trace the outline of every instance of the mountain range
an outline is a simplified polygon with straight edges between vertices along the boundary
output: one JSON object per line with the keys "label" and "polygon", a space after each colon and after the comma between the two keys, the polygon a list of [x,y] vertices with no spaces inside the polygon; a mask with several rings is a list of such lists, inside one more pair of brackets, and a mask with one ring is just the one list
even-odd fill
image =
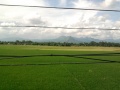
{"label": "mountain range", "polygon": [[109,42],[113,42],[120,43],[120,39],[115,40],[113,39],[108,39],[102,40],[91,38],[86,37],[84,38],[78,38],[70,36],[60,36],[60,37],[53,39],[27,39],[16,37],[12,37],[0,39],[0,41],[12,41],[21,40],[19,41],[26,40],[30,40],[36,42],[59,42],[64,43],[62,42],[74,43],[87,42],[95,41],[96,42],[102,42],[100,41]]}

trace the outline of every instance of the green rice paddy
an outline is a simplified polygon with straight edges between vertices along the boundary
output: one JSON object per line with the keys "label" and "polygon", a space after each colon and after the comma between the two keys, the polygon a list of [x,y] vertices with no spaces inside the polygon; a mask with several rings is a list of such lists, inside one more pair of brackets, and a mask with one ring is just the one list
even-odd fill
{"label": "green rice paddy", "polygon": [[17,45],[19,46],[11,45],[3,45],[5,46],[0,46],[0,90],[120,90],[120,48],[108,47],[58,47],[38,46],[23,46]]}

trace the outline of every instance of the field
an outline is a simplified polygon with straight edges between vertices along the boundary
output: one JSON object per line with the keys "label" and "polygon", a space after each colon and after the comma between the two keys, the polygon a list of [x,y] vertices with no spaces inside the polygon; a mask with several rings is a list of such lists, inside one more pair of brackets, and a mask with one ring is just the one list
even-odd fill
{"label": "field", "polygon": [[110,47],[58,47],[38,46],[28,46],[22,45],[24,46],[17,45],[19,46],[5,45],[1,45],[0,48],[0,90],[120,90],[120,48]]}

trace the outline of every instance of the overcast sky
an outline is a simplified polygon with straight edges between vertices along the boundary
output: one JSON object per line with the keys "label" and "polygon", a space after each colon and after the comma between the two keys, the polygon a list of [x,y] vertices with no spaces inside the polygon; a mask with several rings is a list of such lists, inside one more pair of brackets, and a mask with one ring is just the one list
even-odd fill
{"label": "overcast sky", "polygon": [[[47,26],[58,27],[56,26],[63,27],[72,27],[74,28],[79,27],[83,27],[88,28],[86,27],[105,28],[109,28],[113,29],[117,28],[120,29],[120,12],[109,12],[91,11],[73,10],[69,10],[49,9],[38,8],[18,7],[10,7],[0,6],[0,24],[1,26],[10,25],[16,26],[21,25],[34,25]],[[99,39],[120,39],[120,30],[110,31],[111,30],[106,31],[102,30],[92,30],[70,29],[54,29],[34,28],[0,28],[0,38],[19,37],[31,39],[56,38],[60,36],[65,36],[84,37],[89,37]],[[0,0],[0,4],[28,5],[32,5],[49,6],[67,7],[80,8],[86,8],[105,9],[116,9],[120,10],[120,0]]]}

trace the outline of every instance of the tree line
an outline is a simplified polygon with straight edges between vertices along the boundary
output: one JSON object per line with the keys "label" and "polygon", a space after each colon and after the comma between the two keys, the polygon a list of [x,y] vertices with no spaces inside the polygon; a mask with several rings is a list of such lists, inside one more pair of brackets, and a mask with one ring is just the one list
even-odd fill
{"label": "tree line", "polygon": [[41,42],[27,41],[23,40],[21,41],[17,40],[15,41],[0,41],[0,45],[35,45],[48,46],[97,46],[110,47],[120,47],[120,43],[108,42],[96,42],[94,41],[88,42],[74,43],[62,42],[64,43],[60,42]]}

